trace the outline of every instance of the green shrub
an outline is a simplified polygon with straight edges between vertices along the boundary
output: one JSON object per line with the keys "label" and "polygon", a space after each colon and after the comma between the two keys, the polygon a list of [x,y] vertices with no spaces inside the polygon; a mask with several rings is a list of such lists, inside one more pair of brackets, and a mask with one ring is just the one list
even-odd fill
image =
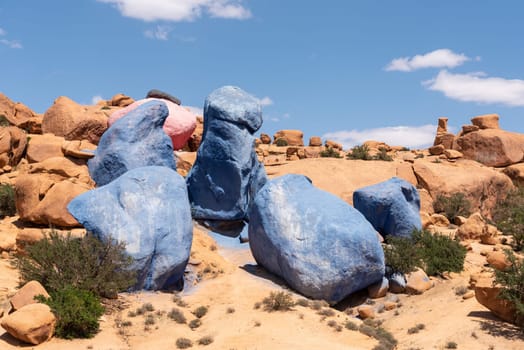
{"label": "green shrub", "polygon": [[53,230],[47,237],[26,248],[27,256],[19,256],[18,263],[22,284],[31,280],[37,280],[49,291],[57,291],[69,286],[92,292],[96,295],[104,297],[115,297],[117,293],[130,287],[135,281],[135,272],[130,270],[132,259],[125,252],[125,245],[110,239],[102,241],[89,234],[82,238],[74,238],[69,234],[62,236]]}
{"label": "green shrub", "polygon": [[6,216],[12,216],[16,215],[15,196],[13,188],[10,184],[0,184],[0,218],[4,218]]}
{"label": "green shrub", "polygon": [[433,234],[426,230],[414,230],[411,238],[393,237],[388,238],[389,245],[384,247],[386,265],[390,266],[395,272],[406,273],[413,271],[417,267],[423,268],[428,275],[433,275],[440,274],[444,272],[458,272],[462,271],[466,254],[466,248],[462,246],[459,242],[443,235],[437,234]]}
{"label": "green shrub", "polygon": [[418,248],[414,243],[412,239],[391,236],[387,238],[388,244],[384,246],[384,252],[386,265],[390,266],[394,272],[406,274],[411,272],[423,264],[421,262],[422,258]]}
{"label": "green shrub", "polygon": [[208,311],[208,307],[204,306],[201,306],[197,308],[193,311],[193,313],[197,318],[201,318],[206,315]]}
{"label": "green shrub", "polygon": [[369,153],[369,147],[366,145],[358,145],[353,147],[350,153],[348,153],[347,158],[350,159],[371,160],[372,158]]}
{"label": "green shrub", "polygon": [[325,157],[338,158],[342,158],[342,157],[339,152],[332,148],[333,147],[328,147],[327,149],[320,152],[320,157]]}
{"label": "green shrub", "polygon": [[188,321],[187,320],[182,311],[176,308],[174,308],[168,313],[168,317],[180,324],[184,324]]}
{"label": "green shrub", "polygon": [[390,332],[379,326],[372,325],[364,323],[360,325],[359,330],[362,333],[379,341],[379,344],[372,349],[374,350],[391,350],[395,349],[398,342]]}
{"label": "green shrub", "polygon": [[281,291],[279,292],[271,292],[269,296],[263,299],[262,303],[265,310],[270,312],[275,311],[286,311],[290,310],[294,306],[294,302],[290,293]]}
{"label": "green shrub", "polygon": [[103,314],[104,310],[97,296],[91,292],[83,290],[70,286],[65,287],[50,292],[50,298],[46,299],[41,295],[37,297],[38,300],[48,305],[51,309],[57,318],[55,334],[59,337],[68,339],[77,338],[91,338],[99,331],[99,317]]}
{"label": "green shrub", "polygon": [[393,158],[389,155],[387,153],[387,149],[383,147],[380,147],[379,149],[379,153],[374,157],[376,160],[389,161],[393,161]]}
{"label": "green shrub", "polygon": [[492,215],[493,220],[498,229],[504,233],[513,237],[512,245],[515,250],[519,251],[524,248],[524,187],[520,186],[515,190],[510,192],[506,198],[506,199],[498,203],[493,212]]}
{"label": "green shrub", "polygon": [[499,284],[502,288],[499,297],[511,302],[515,305],[516,313],[516,318],[515,323],[524,328],[524,261],[518,259],[512,251],[506,248],[505,252],[506,258],[511,264],[508,268],[502,271],[495,269],[495,278],[494,283]]}
{"label": "green shrub", "polygon": [[4,114],[0,114],[0,127],[8,127],[12,125]]}
{"label": "green shrub", "polygon": [[443,213],[452,223],[457,216],[461,216],[468,217],[471,212],[471,203],[468,201],[463,193],[455,193],[450,196],[439,194],[433,204],[434,209],[436,213]]}
{"label": "green shrub", "polygon": [[359,329],[359,328],[357,324],[349,320],[347,320],[345,324],[345,327],[346,329],[355,331]]}
{"label": "green shrub", "polygon": [[196,318],[189,322],[188,326],[192,329],[192,330],[197,328],[201,326],[202,325],[202,321],[198,318]]}
{"label": "green shrub", "polygon": [[284,138],[279,138],[275,140],[275,142],[276,146],[281,147],[289,146],[288,145],[288,141]]}

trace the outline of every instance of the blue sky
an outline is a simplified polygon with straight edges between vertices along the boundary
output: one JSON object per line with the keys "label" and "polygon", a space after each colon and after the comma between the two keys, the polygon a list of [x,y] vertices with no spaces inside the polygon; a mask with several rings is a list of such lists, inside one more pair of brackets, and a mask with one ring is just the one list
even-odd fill
{"label": "blue sky", "polygon": [[37,112],[44,112],[58,95],[66,95],[80,103],[89,104],[98,97],[107,99],[120,91],[139,100],[152,88],[164,90],[180,98],[184,105],[202,108],[206,95],[222,85],[237,85],[260,99],[264,106],[264,124],[260,131],[272,134],[279,129],[302,129],[306,140],[313,135],[328,137],[344,142],[348,146],[372,139],[413,147],[432,143],[438,116],[446,116],[456,131],[476,114],[499,113],[501,128],[524,133],[524,20],[524,5],[523,1],[461,0],[448,1],[332,0],[318,1],[266,0],[0,0],[0,90],[12,99],[24,103]]}

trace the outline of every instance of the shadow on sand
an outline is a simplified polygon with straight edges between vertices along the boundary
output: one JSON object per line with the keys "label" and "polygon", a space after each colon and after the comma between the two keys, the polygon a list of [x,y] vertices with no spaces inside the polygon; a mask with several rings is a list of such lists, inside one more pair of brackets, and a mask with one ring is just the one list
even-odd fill
{"label": "shadow on sand", "polygon": [[29,344],[21,341],[15,338],[8,333],[6,332],[0,336],[0,341],[4,342],[12,346],[14,346],[20,348],[30,348],[35,347],[35,345]]}
{"label": "shadow on sand", "polygon": [[501,320],[494,315],[488,311],[473,311],[468,314],[469,317],[474,317],[480,319],[475,322],[479,322],[481,329],[491,336],[498,337],[503,337],[507,339],[516,340],[524,340],[524,330],[515,325]]}

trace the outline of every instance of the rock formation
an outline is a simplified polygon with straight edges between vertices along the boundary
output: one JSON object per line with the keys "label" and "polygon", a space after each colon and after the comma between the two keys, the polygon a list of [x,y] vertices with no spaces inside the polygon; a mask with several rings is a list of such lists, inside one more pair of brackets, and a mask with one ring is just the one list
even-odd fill
{"label": "rock formation", "polygon": [[151,290],[181,288],[183,284],[183,275],[189,256],[192,239],[192,222],[185,180],[173,170],[166,167],[150,166],[130,170],[109,184],[83,194],[75,198],[68,206],[69,212],[88,230],[103,239],[112,238],[126,243],[126,250],[134,260],[133,268],[138,269],[138,280],[135,288]]}
{"label": "rock formation", "polygon": [[267,183],[257,194],[249,214],[249,237],[251,250],[258,264],[285,280],[292,288],[309,297],[335,303],[356,291],[382,280],[384,273],[384,255],[375,231],[363,215],[339,198],[314,187],[306,177],[299,175],[285,175]]}
{"label": "rock formation", "polygon": [[243,228],[250,202],[258,190],[266,181],[265,170],[258,160],[254,148],[254,134],[262,124],[261,108],[257,99],[236,87],[226,86],[213,91],[206,100],[204,111],[204,130],[203,139],[197,154],[197,159],[187,178],[189,194],[194,219],[199,221],[217,232],[232,236],[237,236]]}

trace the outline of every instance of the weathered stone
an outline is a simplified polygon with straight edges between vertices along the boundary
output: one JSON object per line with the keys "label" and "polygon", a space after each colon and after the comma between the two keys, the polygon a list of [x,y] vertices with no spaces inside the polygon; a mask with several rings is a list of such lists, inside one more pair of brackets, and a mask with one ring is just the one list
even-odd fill
{"label": "weathered stone", "polygon": [[422,294],[426,291],[433,287],[433,283],[422,269],[417,269],[417,270],[406,275],[406,293],[411,294]]}
{"label": "weathered stone", "polygon": [[332,140],[326,140],[325,145],[326,148],[331,148],[337,150],[342,150],[343,148],[342,144],[339,143]]}
{"label": "weathered stone", "polygon": [[341,300],[353,292],[382,280],[384,273],[384,260],[383,252],[374,229],[358,211],[337,197],[314,187],[306,177],[299,175],[286,175],[270,181],[257,193],[249,214],[249,232],[250,248],[257,263],[276,275],[282,277],[292,288],[309,297],[335,303]]}
{"label": "weathered stone", "polygon": [[0,325],[12,336],[15,338],[31,344],[38,345],[50,339],[53,335],[56,323],[56,319],[49,306],[44,304],[37,303],[27,305],[15,312],[3,318]]}
{"label": "weathered stone", "polygon": [[475,125],[463,125],[462,128],[462,135],[464,135],[471,132],[478,131],[480,129],[479,126]]}
{"label": "weathered stone", "polygon": [[511,266],[511,262],[509,261],[504,253],[505,252],[497,251],[492,251],[487,254],[486,259],[487,263],[491,265],[494,268],[498,270],[503,271],[507,269],[507,268]]}
{"label": "weathered stone", "polygon": [[259,162],[253,146],[254,134],[262,125],[262,115],[259,100],[236,87],[227,86],[216,90],[207,97],[204,110],[205,127],[204,138],[198,151],[196,161],[187,178],[189,197],[192,208],[193,218],[217,232],[227,235],[236,237],[241,231],[247,218],[247,212],[252,199],[258,190],[267,180],[264,168]]}
{"label": "weathered stone", "polygon": [[428,148],[429,153],[432,155],[440,155],[444,153],[445,147],[441,144],[437,144],[439,145],[432,146]]}
{"label": "weathered stone", "polygon": [[358,313],[360,318],[364,320],[365,319],[371,319],[375,318],[375,313],[374,308],[370,305],[362,305],[357,308]]}
{"label": "weathered stone", "polygon": [[162,91],[156,89],[152,89],[147,93],[146,98],[155,98],[167,100],[172,102],[176,104],[177,105],[181,105],[181,100],[176,97],[172,95]]}
{"label": "weathered stone", "polygon": [[110,106],[121,107],[126,107],[134,102],[134,99],[128,96],[121,93],[117,93],[119,94],[114,95],[110,101],[108,101],[108,105]]}
{"label": "weathered stone", "polygon": [[471,119],[473,126],[477,126],[481,129],[500,129],[499,124],[499,116],[496,114],[488,114],[486,115],[482,115],[474,117]]}
{"label": "weathered stone", "polygon": [[51,133],[57,136],[61,136],[68,140],[87,140],[92,143],[97,144],[101,136],[107,128],[107,117],[103,111],[97,106],[92,106],[88,107],[82,106],[65,96],[61,96],[55,100],[53,105],[45,113],[42,122],[42,129],[43,133]]}
{"label": "weathered stone", "polygon": [[14,311],[18,310],[27,305],[31,304],[36,303],[35,297],[39,295],[43,295],[46,299],[50,297],[45,288],[37,281],[32,280],[25,284],[10,300],[10,302]]}
{"label": "weathered stone", "polygon": [[303,139],[303,132],[299,130],[280,130],[275,133],[273,137],[274,143],[273,141],[274,145],[278,139],[285,139],[287,142],[287,146],[304,146]]}
{"label": "weathered stone", "polygon": [[271,138],[268,134],[262,133],[260,135],[260,139],[263,145],[264,144],[270,144],[271,142]]}
{"label": "weathered stone", "polygon": [[463,154],[460,152],[456,150],[455,150],[448,149],[444,150],[444,155],[445,155],[447,159],[458,159],[463,157]]}
{"label": "weathered stone", "polygon": [[0,127],[0,169],[7,165],[14,166],[18,164],[22,157],[26,148],[27,144],[27,135],[20,129],[16,127],[12,126],[13,127]]}
{"label": "weathered stone", "polygon": [[516,318],[516,312],[515,305],[508,300],[500,298],[499,296],[501,288],[497,286],[493,286],[492,281],[488,279],[481,279],[475,285],[475,296],[478,302],[487,308],[498,317],[507,322],[515,322]]}
{"label": "weathered stone", "polygon": [[26,159],[31,163],[41,162],[48,158],[54,157],[58,157],[63,156],[62,145],[64,142],[64,138],[50,134],[46,134],[42,135],[30,135],[27,147]]}
{"label": "weathered stone", "polygon": [[371,285],[367,287],[368,291],[368,296],[373,299],[380,298],[386,296],[389,286],[389,282],[387,278],[383,277],[381,281]]}
{"label": "weathered stone", "polygon": [[97,146],[85,140],[74,140],[70,141],[64,141],[62,145],[62,151],[64,155],[80,159],[89,159],[93,157]]}
{"label": "weathered stone", "polygon": [[322,146],[322,139],[318,136],[314,136],[309,139],[309,146],[312,147],[318,147]]}
{"label": "weathered stone", "polygon": [[105,239],[112,238],[126,243],[126,251],[133,259],[133,268],[138,270],[136,289],[158,290],[175,288],[180,289],[183,285],[183,275],[189,256],[192,239],[192,222],[185,180],[171,168],[154,166],[149,166],[130,170],[109,184],[83,194],[73,199],[68,206],[69,212],[88,230],[98,237]]}

